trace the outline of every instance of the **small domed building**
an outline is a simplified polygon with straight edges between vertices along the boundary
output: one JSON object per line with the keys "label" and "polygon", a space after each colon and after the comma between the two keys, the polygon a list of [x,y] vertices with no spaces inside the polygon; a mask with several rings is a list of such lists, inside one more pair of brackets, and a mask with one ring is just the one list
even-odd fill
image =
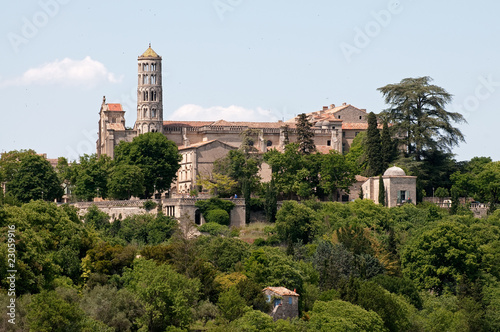
{"label": "small domed building", "polygon": [[[385,188],[386,204],[387,207],[392,207],[401,205],[405,203],[416,203],[416,176],[408,176],[401,167],[394,166],[387,169],[382,176],[383,184]],[[377,205],[379,201],[379,176],[369,178],[362,186],[363,194],[364,199],[372,199]]]}

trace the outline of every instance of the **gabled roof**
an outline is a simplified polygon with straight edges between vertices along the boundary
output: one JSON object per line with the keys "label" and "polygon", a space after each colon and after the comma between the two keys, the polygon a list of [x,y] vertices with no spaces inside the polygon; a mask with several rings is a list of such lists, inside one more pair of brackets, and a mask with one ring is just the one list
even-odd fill
{"label": "gabled roof", "polygon": [[121,104],[117,103],[108,103],[107,106],[107,111],[116,111],[123,112],[123,109]]}
{"label": "gabled roof", "polygon": [[[306,114],[310,120],[314,123],[321,120],[338,121],[343,121],[336,118],[335,114],[338,112],[348,108],[350,108],[366,113],[366,109],[360,109],[350,104],[344,103],[339,106],[332,105],[328,108],[326,105],[322,110],[313,112],[307,113]],[[296,117],[286,121],[289,122],[295,122]]]}
{"label": "gabled roof", "polygon": [[284,287],[267,287],[263,290],[269,290],[279,295],[284,296],[299,296],[299,294]]}

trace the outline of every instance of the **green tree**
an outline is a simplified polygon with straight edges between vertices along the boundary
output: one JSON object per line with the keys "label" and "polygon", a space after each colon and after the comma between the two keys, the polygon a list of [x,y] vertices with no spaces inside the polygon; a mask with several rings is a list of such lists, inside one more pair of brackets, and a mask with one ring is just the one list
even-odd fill
{"label": "green tree", "polygon": [[144,193],[144,175],[140,167],[133,165],[118,164],[110,169],[110,175],[108,179],[108,196],[111,198],[124,200],[134,196],[138,197]]}
{"label": "green tree", "polygon": [[78,303],[73,302],[69,302],[59,296],[56,291],[49,291],[43,290],[42,292],[33,296],[28,308],[28,319],[30,331],[45,332],[77,332],[82,330],[84,319],[84,312],[79,308]]}
{"label": "green tree", "polygon": [[340,300],[334,300],[326,302],[317,300],[311,312],[311,318],[309,322],[309,329],[316,331],[381,331],[379,332],[385,331],[384,323],[378,314],[372,311],[368,311],[356,305]]}
{"label": "green tree", "polygon": [[315,212],[310,208],[295,201],[285,201],[277,214],[276,226],[276,230],[281,240],[290,245],[300,240],[305,244],[311,242],[319,229],[319,223],[315,216]]}
{"label": "green tree", "polygon": [[198,298],[198,292],[200,288],[200,284],[198,280],[194,279],[190,279],[174,271],[171,266],[165,264],[157,265],[153,260],[138,259],[134,261],[133,268],[126,271],[123,276],[125,287],[138,296],[145,309],[145,313],[142,317],[138,318],[139,325],[143,328],[149,331],[164,331],[167,327],[172,326],[186,328],[192,320],[192,313],[190,308],[194,305]]}
{"label": "green tree", "polygon": [[111,163],[111,159],[108,155],[103,155],[98,158],[96,154],[90,155],[90,156],[86,154],[80,157],[79,164],[71,164],[72,169],[71,174],[72,177],[71,182],[74,187],[74,194],[78,197],[85,200],[90,201],[95,197],[107,198],[107,184]]}
{"label": "green tree", "polygon": [[314,133],[312,129],[312,124],[305,113],[299,114],[296,120],[297,141],[299,145],[299,152],[304,155],[310,154],[316,151],[316,147],[314,143]]}
{"label": "green tree", "polygon": [[232,321],[243,316],[247,312],[251,310],[251,308],[247,306],[245,301],[238,292],[237,288],[233,286],[228,290],[220,294],[219,299],[217,304],[221,314],[223,318],[229,321]]}
{"label": "green tree", "polygon": [[381,133],[381,153],[382,165],[381,172],[385,171],[396,158],[397,156],[397,146],[391,137],[391,132],[388,125],[387,121],[383,121],[383,127]]}
{"label": "green tree", "polygon": [[500,161],[492,162],[484,165],[482,171],[477,175],[476,180],[476,188],[478,188],[478,196],[484,201],[489,202],[489,211],[491,212],[495,210],[496,206],[500,201]]}
{"label": "green tree", "polygon": [[36,155],[36,151],[30,149],[28,150],[14,150],[7,152],[2,152],[0,155],[0,182],[7,182],[11,181],[15,173],[17,173],[19,169],[21,160],[25,157],[31,155]]}
{"label": "green tree", "polygon": [[338,190],[343,190],[349,193],[349,188],[355,181],[355,166],[342,155],[335,151],[330,151],[329,153],[321,156],[322,161],[321,163],[320,178],[319,182],[321,187],[324,189],[325,193],[330,194],[335,201],[338,195]]}
{"label": "green tree", "polygon": [[452,126],[453,122],[459,123],[466,122],[463,116],[458,113],[446,111],[445,106],[452,101],[452,95],[442,88],[429,83],[433,80],[429,77],[420,77],[418,78],[405,78],[399,83],[386,85],[378,89],[383,95],[389,108],[383,113],[393,125],[395,131],[402,139],[408,156],[413,156],[415,160],[420,160],[424,151],[431,149],[447,151],[465,140],[463,135],[459,129]]}
{"label": "green tree", "polygon": [[154,133],[145,133],[134,138],[132,142],[127,142],[123,141],[115,148],[115,160],[117,164],[135,165],[141,169],[144,176],[144,184],[145,190],[142,198],[149,198],[155,190],[161,192],[169,189],[172,182],[176,175],[176,173],[180,166],[181,157],[175,143],[169,140],[161,133],[156,132]]}
{"label": "green tree", "polygon": [[107,285],[98,285],[92,289],[86,289],[83,293],[80,306],[89,317],[102,322],[108,326],[114,328],[113,331],[133,331],[137,329],[136,320],[140,318],[144,313],[144,307],[136,297],[127,289],[123,289],[117,290],[117,288]]}
{"label": "green tree", "polygon": [[380,175],[379,178],[379,186],[378,203],[383,206],[387,205],[386,204],[386,193],[385,186],[382,175]]}
{"label": "green tree", "polygon": [[[39,200],[24,204],[20,207],[14,206],[7,206],[0,209],[0,230],[6,235],[8,225],[15,225],[16,235],[15,239],[17,276],[16,283],[16,294],[21,295],[27,293],[37,293],[44,289],[54,288],[54,280],[62,275],[71,278],[75,283],[79,282],[81,273],[81,260],[84,256],[86,251],[90,249],[96,237],[89,233],[78,220],[74,221],[74,216],[69,215],[65,208],[57,207],[55,203],[44,202]],[[2,287],[8,289],[6,269],[0,271],[0,280]],[[0,249],[7,253],[7,241],[2,241]]]}
{"label": "green tree", "polygon": [[442,198],[449,197],[450,194],[447,188],[439,187],[435,190],[435,196],[442,199]]}
{"label": "green tree", "polygon": [[355,171],[356,174],[361,174],[365,170],[367,166],[366,153],[366,132],[364,131],[356,135],[350,147],[348,152],[345,156],[347,161],[356,166]]}
{"label": "green tree", "polygon": [[87,209],[87,213],[83,216],[83,220],[86,226],[91,226],[98,230],[103,229],[105,229],[109,227],[109,219],[110,219],[109,215],[102,211],[98,209],[96,205],[93,204]]}
{"label": "green tree", "polygon": [[471,232],[468,226],[456,222],[448,221],[440,223],[435,227],[425,231],[404,247],[401,257],[401,261],[404,275],[414,280],[417,285],[424,289],[430,289],[440,293],[447,289],[455,292],[457,283],[465,276],[471,280],[475,280],[477,276],[480,257],[478,253],[477,244],[471,237]]}
{"label": "green tree", "polygon": [[55,171],[47,160],[41,156],[28,154],[21,158],[18,170],[12,175],[12,179],[6,184],[6,191],[22,202],[28,202],[32,199],[42,199],[51,201],[62,197],[63,191],[58,177]]}
{"label": "green tree", "polygon": [[378,128],[378,124],[376,115],[372,111],[367,116],[368,126],[366,137],[366,153],[367,167],[366,174],[369,176],[373,176],[381,174],[383,171],[383,158],[381,150],[381,141],[380,132]]}

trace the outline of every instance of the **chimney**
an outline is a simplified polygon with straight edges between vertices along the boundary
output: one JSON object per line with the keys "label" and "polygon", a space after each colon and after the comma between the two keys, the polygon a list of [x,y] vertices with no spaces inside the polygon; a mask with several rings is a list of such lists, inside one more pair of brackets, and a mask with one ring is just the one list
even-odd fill
{"label": "chimney", "polygon": [[335,108],[335,104],[331,104],[330,106],[330,110],[331,109]]}
{"label": "chimney", "polygon": [[347,105],[345,101],[342,105],[344,106]]}

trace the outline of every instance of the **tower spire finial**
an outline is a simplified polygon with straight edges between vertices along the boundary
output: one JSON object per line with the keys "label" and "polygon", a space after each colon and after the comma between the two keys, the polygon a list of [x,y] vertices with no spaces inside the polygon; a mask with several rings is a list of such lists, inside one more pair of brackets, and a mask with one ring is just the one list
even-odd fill
{"label": "tower spire finial", "polygon": [[151,43],[149,43],[149,47],[151,47]]}

